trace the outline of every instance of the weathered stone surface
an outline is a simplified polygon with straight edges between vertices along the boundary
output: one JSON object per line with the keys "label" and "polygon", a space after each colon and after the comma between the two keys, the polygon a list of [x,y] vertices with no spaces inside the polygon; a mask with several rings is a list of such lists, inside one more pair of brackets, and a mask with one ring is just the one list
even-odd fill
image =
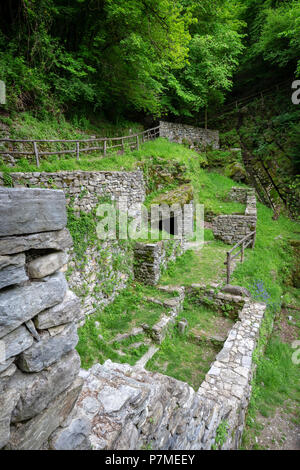
{"label": "weathered stone surface", "polygon": [[62,302],[55,306],[40,313],[35,319],[35,324],[37,328],[42,330],[64,324],[70,322],[77,322],[81,319],[82,315],[81,310],[81,303],[79,298],[70,290],[68,290]]}
{"label": "weathered stone surface", "polygon": [[8,367],[2,372],[0,374],[0,392],[1,394],[3,390],[7,388],[8,383],[10,382],[11,378],[15,373],[17,369],[15,365],[16,364],[10,363]]}
{"label": "weathered stone surface", "polygon": [[8,256],[0,256],[0,289],[12,285],[21,283],[28,280],[28,276],[26,275],[25,268],[25,254],[18,254],[20,255]]}
{"label": "weathered stone surface", "polygon": [[32,336],[32,337],[38,341],[40,341],[40,335],[38,333],[32,320],[29,320],[24,324]]}
{"label": "weathered stone surface", "polygon": [[[7,360],[3,361],[0,362],[0,374],[4,371],[11,365],[14,360],[14,358],[12,357]],[[0,376],[1,378],[1,374]]]}
{"label": "weathered stone surface", "polygon": [[59,251],[60,252],[53,253],[43,256],[37,258],[28,263],[28,273],[31,278],[38,279],[48,276],[52,274],[58,270],[67,263],[68,257],[65,252]]}
{"label": "weathered stone surface", "polygon": [[67,221],[65,202],[65,197],[63,191],[34,188],[35,189],[23,188],[6,188],[0,187],[0,218],[1,222],[0,231],[0,236],[5,236],[57,230],[63,229],[66,225]]}
{"label": "weathered stone surface", "polygon": [[235,244],[247,235],[256,230],[257,217],[256,204],[256,196],[253,188],[232,188],[227,197],[231,200],[237,200],[246,203],[246,207],[244,215],[233,214],[229,215],[220,215],[214,218],[212,222],[212,229],[215,237],[229,244]]}
{"label": "weathered stone surface", "polygon": [[162,268],[166,268],[170,262],[174,260],[183,253],[184,243],[184,239],[175,239],[170,251],[168,248],[168,240],[164,240],[154,243],[146,243],[136,242],[134,249],[134,256],[135,260],[134,267],[134,278],[139,281],[145,284],[154,285],[158,283],[161,273]]}
{"label": "weathered stone surface", "polygon": [[67,228],[63,228],[65,229],[55,231],[45,232],[38,233],[29,235],[23,235],[0,238],[0,254],[3,255],[19,253],[33,249],[43,249],[64,250],[71,247],[73,244],[72,238]]}
{"label": "weathered stone surface", "polygon": [[10,391],[0,395],[0,449],[6,445],[9,440],[10,436],[10,426],[11,414],[19,398],[19,394],[14,390]]}
{"label": "weathered stone surface", "polygon": [[227,284],[226,286],[222,288],[222,292],[228,293],[234,295],[242,296],[247,297],[251,297],[251,294],[249,290],[244,287],[231,285]]}
{"label": "weathered stone surface", "polygon": [[17,390],[20,394],[20,398],[12,414],[12,423],[28,420],[33,417],[45,409],[54,398],[65,390],[75,379],[78,375],[80,368],[80,359],[77,351],[72,351],[64,356],[57,362],[45,370],[38,373],[24,373],[18,370],[9,383],[9,389]]}
{"label": "weathered stone surface", "polygon": [[43,412],[21,425],[13,425],[11,428],[11,435],[8,443],[5,448],[9,450],[36,450],[40,449],[50,436],[62,423],[67,417],[71,411],[82,387],[83,382],[81,378],[77,378],[69,388],[55,398]]}
{"label": "weathered stone surface", "polygon": [[48,331],[41,332],[41,339],[39,342],[35,343],[28,349],[21,354],[18,360],[18,365],[20,369],[26,372],[38,372],[49,366],[61,358],[61,356],[74,349],[78,341],[77,329],[76,325],[72,323],[65,326],[62,332],[53,336],[52,337]]}
{"label": "weathered stone surface", "polygon": [[69,426],[65,428],[60,429],[53,434],[50,439],[50,450],[91,450],[91,445],[88,438],[91,428],[91,420],[84,416],[72,420]]}
{"label": "weathered stone surface", "polygon": [[61,302],[65,295],[67,288],[67,284],[64,275],[60,272],[47,278],[41,282],[34,282],[27,286],[20,287],[16,287],[0,293],[0,338],[7,334],[45,309],[53,306]]}
{"label": "weathered stone surface", "polygon": [[215,149],[219,149],[219,131],[200,128],[182,124],[178,123],[173,123],[162,121],[160,121],[160,136],[163,137],[168,138],[170,141],[180,143],[187,142],[193,147],[198,145],[206,147],[207,145],[211,146]]}
{"label": "weathered stone surface", "polygon": [[33,343],[33,338],[29,331],[28,331],[24,325],[20,326],[1,339],[5,344],[5,348],[6,360],[12,357],[16,356],[24,351],[30,347]]}

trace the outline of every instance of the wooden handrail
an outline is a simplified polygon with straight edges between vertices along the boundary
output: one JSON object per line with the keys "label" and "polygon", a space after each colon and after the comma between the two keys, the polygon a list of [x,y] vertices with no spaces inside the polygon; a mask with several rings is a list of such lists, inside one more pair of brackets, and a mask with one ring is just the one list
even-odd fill
{"label": "wooden handrail", "polygon": [[[140,135],[142,142],[159,137],[160,133],[160,126],[156,126],[156,127],[127,136],[113,137],[109,137],[75,140],[51,139],[47,140],[43,139],[29,140],[0,138],[0,143],[9,143],[14,144],[18,143],[23,144],[31,144],[33,151],[11,150],[0,150],[0,154],[22,155],[29,156],[35,156],[37,166],[40,167],[40,157],[47,155],[75,154],[78,161],[81,152],[101,151],[105,157],[107,154],[107,150],[120,147],[123,151],[125,150],[126,140],[131,149],[133,147],[139,150],[140,142]],[[50,151],[39,151],[38,146],[39,143],[56,143],[77,144],[74,148],[70,149]],[[103,146],[92,146],[84,148],[80,148],[80,143],[96,143],[98,142],[103,142]],[[121,142],[114,145],[110,145],[118,141]]]}
{"label": "wooden handrail", "polygon": [[[253,231],[244,237],[237,243],[235,244],[231,250],[227,252],[227,259],[224,264],[227,265],[227,284],[230,284],[231,270],[231,264],[232,260],[236,258],[241,254],[241,258],[240,260],[242,264],[244,261],[244,251],[251,243],[251,246],[253,250],[255,246],[256,236],[256,231]],[[232,255],[233,251],[239,247],[240,245],[241,249],[234,255]]]}
{"label": "wooden handrail", "polygon": [[[285,80],[277,83],[272,86],[272,87],[264,89],[252,94],[242,98],[236,100],[224,105],[220,113],[216,113],[208,117],[207,122],[218,120],[222,118],[231,113],[234,109],[238,109],[238,105],[243,105],[248,104],[256,100],[260,96],[263,100],[263,97],[273,93],[276,90],[278,90],[279,86],[283,85],[287,87],[292,83],[293,79],[289,80]],[[205,124],[206,120],[205,120],[198,123],[197,125],[200,126]]]}

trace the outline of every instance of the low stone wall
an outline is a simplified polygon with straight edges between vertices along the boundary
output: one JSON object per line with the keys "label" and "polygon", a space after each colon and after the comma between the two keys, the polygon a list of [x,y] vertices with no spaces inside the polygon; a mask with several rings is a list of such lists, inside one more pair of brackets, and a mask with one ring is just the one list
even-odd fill
{"label": "low stone wall", "polygon": [[241,187],[232,187],[227,196],[227,199],[230,201],[236,201],[241,203],[242,204],[246,204],[247,200],[247,196],[249,191],[249,188]]}
{"label": "low stone wall", "polygon": [[134,277],[136,280],[145,284],[153,285],[157,284],[160,278],[162,270],[167,268],[168,264],[182,254],[184,250],[184,240],[180,239],[176,239],[172,240],[165,240],[154,243],[144,243],[140,242],[135,244],[134,251]]}
{"label": "low stone wall", "polygon": [[74,293],[69,290],[64,274],[68,257],[66,251],[73,243],[68,231],[65,227],[67,220],[64,195],[62,191],[51,191],[44,189],[0,188],[0,391],[0,448],[11,449],[40,449],[51,434],[66,420],[74,405],[82,386],[82,380],[78,376],[80,368],[80,359],[75,349],[78,340],[77,331],[77,324],[82,318],[80,302]]}
{"label": "low stone wall", "polygon": [[210,146],[214,149],[219,149],[219,131],[211,130],[205,130],[205,129],[181,124],[177,123],[173,123],[162,121],[160,121],[160,137],[168,138],[171,142],[182,143],[187,142],[191,145],[196,147],[200,145],[205,147]]}
{"label": "low stone wall", "polygon": [[[131,450],[139,449],[166,450],[208,450],[212,448],[235,449],[239,447],[251,391],[251,382],[254,369],[252,358],[266,306],[243,297],[226,294],[225,299],[218,298],[226,306],[234,304],[242,306],[238,314],[238,319],[230,331],[222,350],[218,354],[198,391],[194,390],[187,384],[161,374],[147,371],[141,367],[117,364],[108,361],[103,365],[96,364],[88,371],[81,372],[85,382],[71,417],[49,440],[49,447],[53,449],[67,448],[100,450],[104,449]],[[193,286],[193,295],[198,294],[200,300],[203,295],[203,286]],[[221,428],[225,438],[223,442],[218,441],[218,432]],[[208,289],[206,295],[211,295],[212,289]],[[80,434],[78,429],[83,430]]]}
{"label": "low stone wall", "polygon": [[[52,173],[44,172],[22,173],[9,173],[14,187],[22,186],[31,187],[42,187],[52,189],[62,189],[65,193],[67,205],[72,197],[74,210],[88,212],[99,204],[99,198],[107,196],[110,196],[112,200],[118,201],[120,197],[127,198],[129,207],[137,203],[142,203],[145,198],[145,189],[142,171],[127,172],[125,171],[76,171],[63,171]],[[0,172],[0,186],[4,185],[3,174]]]}
{"label": "low stone wall", "polygon": [[[126,172],[100,171],[96,172],[80,171],[62,171],[55,173],[38,172],[32,173],[9,173],[14,187],[33,186],[53,189],[58,188],[64,191],[68,206],[73,209],[75,215],[80,216],[80,210],[87,215],[99,205],[99,198],[108,197],[115,201],[117,205],[120,198],[128,200],[129,213],[132,217],[137,211],[137,206],[145,200],[145,188],[142,171]],[[68,275],[69,285],[81,299],[84,313],[89,314],[93,312],[96,307],[102,307],[112,302],[118,293],[126,286],[132,272],[133,257],[132,253],[125,244],[117,241],[106,241],[98,240],[92,243],[81,258],[78,260],[72,247],[69,252],[70,256]],[[3,176],[0,172],[0,186],[4,184]]]}
{"label": "low stone wall", "polygon": [[236,200],[242,203],[246,203],[245,215],[221,215],[213,219],[212,224],[212,229],[215,237],[229,244],[234,244],[250,233],[256,230],[257,217],[256,204],[256,198],[254,189],[244,188],[239,188],[233,187],[228,196],[228,200]]}

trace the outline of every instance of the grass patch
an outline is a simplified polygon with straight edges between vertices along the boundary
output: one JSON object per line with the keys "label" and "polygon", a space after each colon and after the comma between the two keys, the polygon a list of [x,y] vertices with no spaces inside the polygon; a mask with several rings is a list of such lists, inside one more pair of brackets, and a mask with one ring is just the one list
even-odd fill
{"label": "grass patch", "polygon": [[219,349],[208,342],[203,341],[201,344],[195,344],[190,341],[187,335],[180,336],[175,328],[174,330],[168,332],[168,333],[160,348],[147,364],[147,370],[155,371],[175,378],[188,383],[196,390],[198,389],[204,379],[205,375],[209,369],[211,364],[214,360]]}
{"label": "grass patch", "polygon": [[[143,344],[138,348],[130,348],[131,344],[146,339],[145,335],[132,337],[120,342],[111,342],[119,333],[123,334],[129,332],[135,327],[139,327],[142,323],[146,323],[151,327],[158,322],[160,318],[166,309],[162,306],[145,300],[145,296],[154,297],[162,301],[173,297],[173,294],[162,292],[150,286],[132,285],[120,293],[114,301],[102,310],[88,317],[84,326],[78,330],[79,338],[79,342],[77,348],[81,358],[83,367],[88,368],[93,364],[98,362],[101,363],[108,359],[117,362],[128,363],[132,365],[147,351],[148,346]],[[121,350],[125,354],[124,356],[117,353]]]}
{"label": "grass patch", "polygon": [[218,280],[225,281],[225,276],[224,263],[226,259],[226,252],[229,247],[222,242],[216,240],[211,243],[204,245],[202,249],[198,251],[188,250],[174,262],[170,263],[168,268],[161,278],[160,283],[162,285],[180,285],[187,286],[193,283],[209,284],[211,282]]}
{"label": "grass patch", "polygon": [[[149,347],[143,344],[137,348],[128,348],[126,343],[122,346],[118,343],[108,344],[106,340],[99,336],[101,330],[103,333],[103,328],[95,326],[95,320],[92,316],[87,318],[84,326],[78,330],[79,337],[79,341],[76,348],[81,358],[81,364],[84,369],[89,369],[94,364],[98,363],[103,364],[108,359],[118,363],[127,363],[133,366],[146,352]],[[122,351],[123,355],[120,355],[118,351]],[[137,341],[137,336],[134,340]]]}

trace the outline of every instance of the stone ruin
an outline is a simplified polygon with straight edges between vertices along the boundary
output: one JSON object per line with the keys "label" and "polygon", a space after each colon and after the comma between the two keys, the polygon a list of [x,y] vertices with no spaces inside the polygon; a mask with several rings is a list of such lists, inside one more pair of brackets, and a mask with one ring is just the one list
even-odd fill
{"label": "stone ruin", "polygon": [[210,146],[214,149],[219,149],[219,131],[206,129],[201,128],[182,124],[160,121],[160,136],[168,139],[172,142],[183,144],[184,143],[188,143],[192,147],[205,147]]}
{"label": "stone ruin", "polygon": [[[145,370],[145,362],[133,366],[117,364],[107,361],[102,365],[96,364],[88,371],[80,370],[80,359],[75,349],[78,340],[77,325],[84,319],[78,298],[69,290],[64,275],[68,261],[66,252],[73,243],[66,228],[65,198],[63,192],[43,189],[0,188],[0,449],[67,449],[71,450],[92,449],[127,449],[184,450],[211,449],[217,443],[217,430],[222,423],[226,429],[226,440],[219,446],[223,449],[238,449],[251,392],[251,381],[255,366],[252,360],[266,306],[251,300],[244,291],[228,287],[223,291],[217,284],[211,287],[196,285],[181,290],[180,306],[183,294],[196,296],[201,304],[214,304],[216,308],[229,307],[236,320],[215,360],[198,390],[171,377]],[[179,312],[176,307],[174,317]]]}
{"label": "stone ruin", "polygon": [[212,228],[215,238],[219,239],[228,244],[235,244],[247,235],[256,230],[257,216],[255,190],[252,188],[247,188],[233,187],[228,194],[227,199],[233,201],[237,201],[243,204],[247,204],[244,215],[235,214],[225,215],[219,215],[212,220]]}

